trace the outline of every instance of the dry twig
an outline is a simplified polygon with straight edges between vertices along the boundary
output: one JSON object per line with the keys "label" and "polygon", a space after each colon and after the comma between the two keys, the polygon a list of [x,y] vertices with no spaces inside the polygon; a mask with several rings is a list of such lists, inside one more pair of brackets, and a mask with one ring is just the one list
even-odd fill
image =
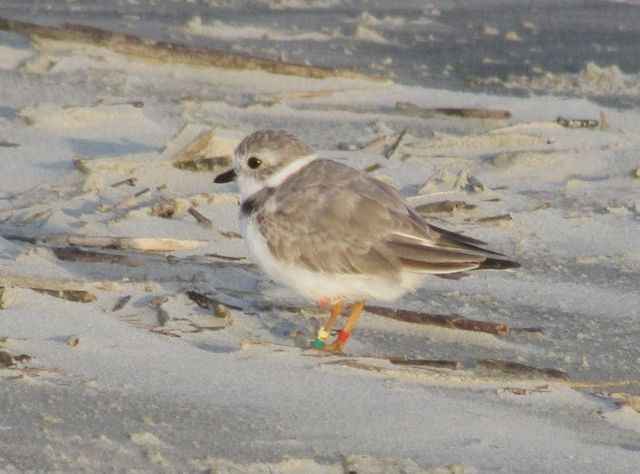
{"label": "dry twig", "polygon": [[502,372],[510,374],[527,376],[528,377],[536,377],[560,379],[568,379],[569,375],[562,370],[550,368],[538,368],[514,362],[494,359],[481,359],[477,361],[477,366],[483,368]]}
{"label": "dry twig", "polygon": [[432,314],[410,310],[392,308],[375,306],[367,306],[365,311],[398,320],[408,322],[441,326],[453,329],[458,329],[488,333],[496,335],[503,335],[508,333],[508,325],[501,323],[495,323],[470,319],[459,315],[450,315]]}

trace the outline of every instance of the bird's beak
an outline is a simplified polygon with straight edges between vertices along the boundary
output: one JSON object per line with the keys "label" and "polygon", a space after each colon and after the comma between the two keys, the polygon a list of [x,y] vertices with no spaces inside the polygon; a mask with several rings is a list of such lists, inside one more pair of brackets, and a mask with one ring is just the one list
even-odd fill
{"label": "bird's beak", "polygon": [[237,176],[235,169],[231,169],[215,177],[214,182],[215,183],[227,183],[235,180]]}

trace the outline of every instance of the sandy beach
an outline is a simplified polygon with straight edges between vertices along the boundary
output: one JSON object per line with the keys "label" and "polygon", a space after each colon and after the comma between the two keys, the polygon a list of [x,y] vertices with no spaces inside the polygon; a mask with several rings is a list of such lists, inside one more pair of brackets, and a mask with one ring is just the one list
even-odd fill
{"label": "sandy beach", "polygon": [[[619,15],[604,25],[593,56],[563,71],[551,60],[539,72],[487,70],[464,82],[458,74],[447,89],[445,69],[415,60],[419,43],[453,34],[446,3],[395,9],[383,2],[335,7],[335,1],[264,1],[250,21],[241,22],[242,2],[212,2],[158,7],[141,1],[110,10],[110,24],[81,20],[100,16],[85,2],[65,6],[54,1],[50,19],[41,7],[29,20],[23,6],[9,2],[1,16],[58,28],[65,13],[77,23],[188,45],[189,51],[224,47],[226,52],[330,69],[270,72],[264,64],[248,69],[197,64],[169,55],[150,56],[110,42],[64,41],[4,28],[0,33],[0,404],[0,472],[440,473],[633,473],[640,467],[640,249],[640,75],[627,61],[602,62],[607,30],[640,10],[634,2],[608,2]],[[344,162],[396,187],[430,222],[481,239],[522,265],[515,272],[477,272],[460,280],[429,278],[423,287],[392,304],[369,304],[412,311],[428,322],[434,315],[483,322],[481,331],[403,321],[365,311],[344,355],[327,354],[308,347],[326,313],[273,281],[248,260],[238,226],[238,194],[235,184],[215,185],[212,178],[229,167],[233,149],[246,134],[266,128],[289,131],[313,147],[320,156]],[[516,26],[480,19],[462,42],[495,38],[518,47],[544,48],[544,14],[519,7]],[[416,40],[394,69],[407,34]],[[504,65],[497,45],[488,59]]]}

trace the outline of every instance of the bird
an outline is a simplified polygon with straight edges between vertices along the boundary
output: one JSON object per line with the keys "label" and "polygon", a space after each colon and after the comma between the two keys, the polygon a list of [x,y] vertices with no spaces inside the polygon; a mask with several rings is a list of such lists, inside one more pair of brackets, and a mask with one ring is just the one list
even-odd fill
{"label": "bird", "polygon": [[[240,195],[240,225],[248,256],[274,281],[289,287],[300,295],[319,304],[330,312],[327,322],[319,328],[311,345],[316,348],[338,353],[342,352],[362,312],[367,300],[392,301],[422,286],[424,279],[429,275],[445,276],[480,269],[512,269],[521,266],[501,254],[488,249],[483,241],[441,228],[426,221],[394,187],[344,163],[319,157],[310,146],[285,131],[258,130],[245,137],[234,150],[233,167],[215,177],[214,183],[237,182]],[[353,307],[346,322],[331,344],[327,342],[334,325],[343,312],[343,304],[353,301]]]}

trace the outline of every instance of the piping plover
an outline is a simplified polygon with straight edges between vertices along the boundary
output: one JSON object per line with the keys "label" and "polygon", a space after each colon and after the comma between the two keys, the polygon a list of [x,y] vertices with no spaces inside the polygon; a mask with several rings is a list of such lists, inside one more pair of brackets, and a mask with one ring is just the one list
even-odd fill
{"label": "piping plover", "polygon": [[[420,286],[427,274],[450,274],[478,269],[515,269],[518,264],[482,247],[484,242],[434,226],[421,217],[396,189],[360,171],[333,160],[317,158],[313,150],[290,134],[279,131],[264,130],[255,132],[243,139],[234,152],[234,168],[217,176],[214,181],[219,184],[237,180],[241,198],[240,223],[249,256],[275,281],[290,287],[298,293],[331,309],[329,320],[319,330],[313,346],[340,352],[349,338],[367,299],[390,301]],[[325,344],[345,300],[356,301],[350,316],[332,345]]]}

